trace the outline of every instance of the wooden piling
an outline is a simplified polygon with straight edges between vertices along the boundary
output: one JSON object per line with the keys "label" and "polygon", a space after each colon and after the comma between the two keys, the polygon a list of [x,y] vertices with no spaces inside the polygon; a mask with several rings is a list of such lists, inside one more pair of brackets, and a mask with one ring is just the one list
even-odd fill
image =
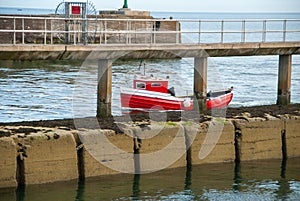
{"label": "wooden piling", "polygon": [[98,60],[98,81],[97,102],[97,117],[110,117],[111,115],[111,110],[112,90],[112,62],[111,60],[101,59],[102,60]]}
{"label": "wooden piling", "polygon": [[292,55],[280,55],[279,58],[279,62],[278,81],[278,88],[277,101],[277,105],[286,105],[290,104],[290,96],[291,80],[292,60]]}
{"label": "wooden piling", "polygon": [[194,103],[194,109],[197,108],[197,104],[199,108],[199,112],[203,112],[206,111],[206,106],[207,86],[207,57],[195,57],[194,60],[194,94],[196,98],[196,100]]}

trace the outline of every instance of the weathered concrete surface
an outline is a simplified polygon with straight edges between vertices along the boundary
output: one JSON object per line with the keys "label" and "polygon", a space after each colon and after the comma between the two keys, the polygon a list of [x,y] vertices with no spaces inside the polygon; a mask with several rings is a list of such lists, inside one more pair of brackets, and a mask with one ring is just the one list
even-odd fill
{"label": "weathered concrete surface", "polygon": [[233,124],[229,121],[221,118],[218,118],[213,121],[200,124],[196,137],[192,144],[191,149],[191,154],[192,164],[194,165],[208,163],[216,163],[231,162],[235,160],[234,135],[234,128]]}
{"label": "weathered concrete surface", "polygon": [[16,145],[11,137],[5,137],[4,138],[0,138],[0,188],[9,187],[13,187],[17,186],[16,175],[17,164],[16,163],[17,150]]}
{"label": "weathered concrete surface", "polygon": [[[83,169],[85,177],[90,177],[104,175],[117,174],[123,171],[125,173],[129,172],[134,171],[133,150],[133,142],[132,138],[126,135],[122,134],[117,134],[111,130],[84,130],[82,129],[78,131],[79,139],[84,145],[83,158]],[[108,146],[109,148],[105,147]]]}
{"label": "weathered concrete surface", "polygon": [[156,171],[161,169],[170,168],[182,167],[186,166],[186,154],[185,133],[183,126],[177,123],[165,122],[163,123],[155,122],[150,125],[145,126],[141,128],[139,126],[131,128],[132,132],[132,136],[141,140],[134,142],[139,144],[134,146],[138,149],[139,154],[139,172],[149,172]]}
{"label": "weathered concrete surface", "polygon": [[286,137],[286,143],[287,153],[287,157],[299,157],[300,155],[300,117],[298,116],[290,116],[285,120],[286,124],[285,123]]}
{"label": "weathered concrete surface", "polygon": [[273,43],[238,43],[216,44],[164,44],[122,45],[73,45],[0,45],[0,60],[68,60],[72,59],[79,60],[91,59],[95,60],[102,59],[118,59],[120,58],[129,59],[166,58],[191,57],[200,57],[204,54],[213,57],[236,56],[270,55],[285,55],[300,54],[300,42],[275,42]]}
{"label": "weathered concrete surface", "polygon": [[76,146],[75,141],[73,136],[70,132],[58,129],[46,129],[40,128],[35,132],[25,136],[19,135],[14,135],[13,138],[18,145],[27,148],[23,151],[24,175],[24,184],[37,184],[76,179],[78,179]]}
{"label": "weathered concrete surface", "polygon": [[271,117],[267,119],[258,117],[256,118],[249,118],[238,120],[233,120],[240,136],[238,140],[239,144],[239,157],[241,161],[255,160],[262,159],[282,159],[282,141],[281,134],[283,127],[283,123],[280,118]]}
{"label": "weathered concrete surface", "polygon": [[150,172],[163,168],[174,168],[200,164],[231,162],[237,158],[241,161],[246,161],[264,159],[283,159],[283,149],[287,149],[287,157],[300,157],[300,152],[300,117],[296,115],[285,115],[276,117],[269,115],[262,117],[238,116],[232,119],[215,118],[211,121],[207,121],[199,124],[191,122],[160,122],[122,123],[123,127],[118,127],[125,132],[121,134],[111,130],[83,129],[73,130],[61,127],[57,128],[16,126],[0,126],[1,135],[11,136],[0,138],[0,188],[7,187],[15,187],[19,183],[29,184],[46,183],[74,179],[80,176],[85,178],[97,176],[124,173]]}

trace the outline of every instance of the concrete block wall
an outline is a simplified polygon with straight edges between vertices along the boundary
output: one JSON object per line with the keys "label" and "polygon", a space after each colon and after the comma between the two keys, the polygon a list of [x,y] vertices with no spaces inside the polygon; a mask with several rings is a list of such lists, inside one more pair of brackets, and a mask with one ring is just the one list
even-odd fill
{"label": "concrete block wall", "polygon": [[139,145],[140,163],[140,168],[139,166],[141,172],[147,172],[155,170],[158,170],[162,167],[169,168],[184,167],[186,164],[186,149],[184,128],[180,124],[167,122],[162,124],[158,123],[148,126],[148,129],[142,130],[135,132],[135,135],[140,137]]}
{"label": "concrete block wall", "polygon": [[17,151],[16,145],[12,138],[8,137],[2,137],[4,138],[0,138],[0,188],[11,187],[15,187],[17,186],[16,173],[17,168],[17,164],[16,160],[17,154],[16,149]]}
{"label": "concrete block wall", "polygon": [[62,181],[76,179],[78,178],[76,146],[74,138],[72,134],[66,131],[60,130],[53,130],[46,133],[43,131],[30,134],[23,138],[18,137],[16,134],[13,138],[19,149],[24,149],[22,158],[19,161],[18,159],[19,173],[16,174],[21,174],[18,182],[21,184],[36,184],[53,182],[58,181]]}
{"label": "concrete block wall", "polygon": [[[118,167],[133,168],[133,156],[132,158],[133,150],[133,142],[132,138],[124,134],[117,134],[111,130],[80,130],[78,132],[80,136],[79,141],[84,144],[82,156],[83,158],[81,159],[82,165],[79,171],[81,175],[84,175],[84,177],[91,177],[105,175],[117,174],[120,172],[112,168],[106,167],[111,165],[114,168],[116,163]],[[101,142],[104,138],[104,137],[109,141],[104,143],[109,143],[109,142],[115,146],[115,148],[112,152],[107,150],[106,149]],[[132,167],[126,167],[122,166],[120,158],[122,158],[124,157],[131,162]],[[131,158],[128,158],[128,155],[122,153],[123,151],[127,153],[131,153]]]}
{"label": "concrete block wall", "polygon": [[[191,147],[191,154],[192,164],[194,165],[208,163],[214,163],[233,162],[235,159],[234,136],[234,128],[233,124],[229,121],[224,119],[221,119],[211,122],[207,122],[200,124],[196,137]],[[199,153],[201,149],[201,154]]]}
{"label": "concrete block wall", "polygon": [[[104,175],[118,174],[122,172],[134,173],[134,171],[147,172],[152,171],[156,168],[174,168],[200,164],[217,163],[266,159],[278,159],[294,157],[300,157],[300,116],[291,116],[273,117],[269,116],[264,118],[244,118],[226,119],[216,118],[212,121],[191,125],[187,122],[152,123],[144,127],[131,125],[124,129],[125,133],[120,134],[110,130],[97,130],[89,129],[69,130],[58,128],[16,127],[0,127],[0,132],[17,132],[10,136],[0,138],[0,188],[15,187],[19,184],[36,184],[67,180]],[[113,145],[110,151],[105,144]],[[199,158],[199,151],[204,149]]]}
{"label": "concrete block wall", "polygon": [[278,159],[282,158],[282,138],[281,134],[283,127],[283,123],[281,119],[277,118],[273,118],[268,120],[264,118],[249,118],[245,120],[234,120],[235,125],[239,136],[237,136],[237,142],[239,142],[238,147],[238,155],[240,161],[256,160],[261,159]]}
{"label": "concrete block wall", "polygon": [[289,117],[284,119],[285,126],[284,124],[284,126],[286,142],[286,147],[287,157],[299,157],[300,155],[300,147],[300,117],[298,116],[291,116]]}

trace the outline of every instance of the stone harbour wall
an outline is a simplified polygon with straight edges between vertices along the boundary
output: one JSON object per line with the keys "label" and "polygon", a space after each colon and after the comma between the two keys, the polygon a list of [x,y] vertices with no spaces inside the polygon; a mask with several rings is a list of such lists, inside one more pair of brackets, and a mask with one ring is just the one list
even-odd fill
{"label": "stone harbour wall", "polygon": [[[300,157],[300,116],[287,115],[274,117],[267,115],[263,117],[240,116],[232,119],[214,118],[203,123],[185,122],[149,122],[145,124],[137,124],[123,123],[118,125],[124,133],[119,133],[113,130],[87,129],[80,129],[74,130],[63,127],[56,127],[8,126],[0,126],[0,133],[4,134],[0,139],[0,188],[15,187],[22,185],[37,184],[78,179],[103,175],[119,174],[120,172],[135,173],[145,173],[161,169],[182,167],[210,163],[224,163],[238,161],[245,161],[265,159],[283,159],[293,157]],[[107,147],[107,143],[114,146]]]}
{"label": "stone harbour wall", "polygon": [[16,145],[13,139],[9,137],[3,137],[5,138],[0,138],[0,183],[0,187],[13,187],[17,186],[16,173],[17,167],[17,163],[16,159],[17,155],[16,149]]}
{"label": "stone harbour wall", "polygon": [[254,160],[261,159],[280,159],[282,156],[282,138],[281,133],[283,129],[283,123],[281,119],[275,118],[270,119],[260,118],[251,118],[244,120],[234,120],[237,130],[236,128],[237,141],[239,142],[239,146],[238,157],[240,161]]}

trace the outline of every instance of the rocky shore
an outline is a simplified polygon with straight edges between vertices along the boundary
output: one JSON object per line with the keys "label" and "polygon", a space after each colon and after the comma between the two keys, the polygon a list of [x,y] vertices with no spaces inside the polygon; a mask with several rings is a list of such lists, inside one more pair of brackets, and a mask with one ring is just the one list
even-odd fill
{"label": "rocky shore", "polygon": [[[85,178],[95,176],[117,174],[121,172],[134,173],[144,173],[154,171],[162,168],[175,168],[201,164],[216,163],[239,162],[264,159],[285,159],[293,157],[300,157],[300,104],[294,104],[287,106],[279,106],[275,105],[267,106],[232,108],[227,109],[225,119],[223,115],[225,111],[214,111],[212,117],[212,110],[200,116],[193,113],[169,113],[165,115],[157,114],[131,114],[126,116],[102,119],[91,118],[35,121],[29,122],[0,123],[0,188],[22,185],[36,184]],[[115,147],[109,152],[103,139]]]}

